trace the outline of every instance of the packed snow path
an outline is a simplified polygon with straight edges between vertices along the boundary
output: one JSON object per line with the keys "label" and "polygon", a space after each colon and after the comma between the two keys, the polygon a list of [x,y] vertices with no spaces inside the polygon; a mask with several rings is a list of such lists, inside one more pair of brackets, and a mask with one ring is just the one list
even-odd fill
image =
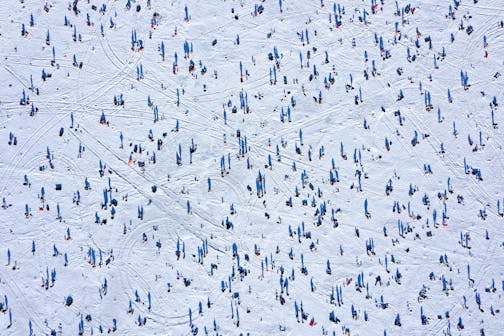
{"label": "packed snow path", "polygon": [[0,261],[0,335],[207,335],[498,335],[504,328],[502,315],[504,283],[504,164],[502,124],[504,32],[504,8],[500,0],[427,1],[247,1],[75,0],[6,0],[0,15],[0,125]]}

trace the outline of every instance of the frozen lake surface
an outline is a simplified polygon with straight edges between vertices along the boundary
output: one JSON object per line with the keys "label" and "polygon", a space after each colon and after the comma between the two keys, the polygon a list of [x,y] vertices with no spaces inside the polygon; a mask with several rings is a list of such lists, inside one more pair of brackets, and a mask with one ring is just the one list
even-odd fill
{"label": "frozen lake surface", "polygon": [[0,335],[500,335],[504,329],[504,149],[502,102],[504,98],[504,6],[500,0],[425,1],[319,1],[269,0],[265,1],[63,0],[5,0],[0,15],[0,263]]}

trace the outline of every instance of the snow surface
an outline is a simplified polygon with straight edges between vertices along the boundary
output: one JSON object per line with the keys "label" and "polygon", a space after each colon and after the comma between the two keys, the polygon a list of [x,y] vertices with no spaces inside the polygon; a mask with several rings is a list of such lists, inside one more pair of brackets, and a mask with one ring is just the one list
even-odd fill
{"label": "snow surface", "polygon": [[270,1],[121,1],[3,0],[0,16],[1,66],[0,190],[1,194],[0,256],[1,335],[74,335],[78,334],[155,335],[503,335],[504,249],[503,142],[501,104],[503,100],[504,10],[502,0],[459,1]]}

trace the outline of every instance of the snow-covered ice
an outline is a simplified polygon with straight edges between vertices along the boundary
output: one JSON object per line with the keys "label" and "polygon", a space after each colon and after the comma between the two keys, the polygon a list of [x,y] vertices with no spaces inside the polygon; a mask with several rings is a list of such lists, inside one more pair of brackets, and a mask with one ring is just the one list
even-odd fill
{"label": "snow-covered ice", "polygon": [[502,119],[504,60],[504,6],[500,0],[408,1],[403,0],[329,1],[264,0],[250,1],[80,0],[3,0],[0,15],[0,200],[0,335],[468,335],[499,335],[503,334],[504,272],[504,165]]}

